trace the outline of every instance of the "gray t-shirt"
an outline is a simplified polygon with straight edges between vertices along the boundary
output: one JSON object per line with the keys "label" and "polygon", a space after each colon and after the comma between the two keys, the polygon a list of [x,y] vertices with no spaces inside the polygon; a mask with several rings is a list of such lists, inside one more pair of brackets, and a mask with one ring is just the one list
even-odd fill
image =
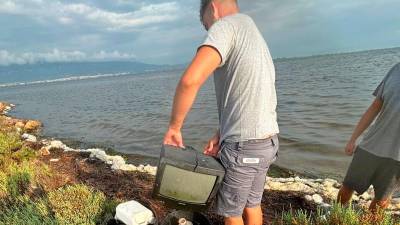
{"label": "gray t-shirt", "polygon": [[360,144],[361,148],[375,155],[386,158],[390,158],[400,162],[400,63],[391,69],[384,79],[374,92],[375,96],[383,101],[383,105],[380,114],[363,139]]}
{"label": "gray t-shirt", "polygon": [[279,133],[276,109],[277,103],[277,99],[275,87],[275,68],[267,45],[263,37],[257,28],[254,22],[249,16],[240,13],[225,17],[215,22],[209,30],[207,38],[201,46],[210,46],[216,49],[220,54],[222,61],[219,67],[214,74],[214,80],[219,116],[220,135],[221,135],[220,141],[235,142],[244,141],[252,139],[262,139],[275,134]]}

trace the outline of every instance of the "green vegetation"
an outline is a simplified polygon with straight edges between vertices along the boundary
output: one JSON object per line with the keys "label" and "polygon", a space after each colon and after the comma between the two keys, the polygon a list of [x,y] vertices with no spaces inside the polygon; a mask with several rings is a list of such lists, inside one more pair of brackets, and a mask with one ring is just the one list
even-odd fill
{"label": "green vegetation", "polygon": [[283,214],[282,214],[281,218],[274,221],[273,225],[400,225],[400,220],[396,220],[395,218],[381,210],[375,215],[363,210],[356,210],[351,207],[343,207],[338,204],[334,204],[329,212],[325,212],[319,209],[314,213],[308,213],[304,211],[300,210],[295,212],[289,211]]}
{"label": "green vegetation", "polygon": [[[0,131],[0,225],[7,225],[11,224],[16,225],[76,225],[80,224],[85,225],[104,224],[113,217],[114,210],[118,202],[114,200],[107,199],[103,193],[82,184],[68,185],[46,193],[41,187],[41,182],[39,178],[44,176],[48,177],[52,175],[52,171],[44,164],[37,160],[37,152],[29,147],[25,146],[17,133]],[[34,190],[41,189],[38,193]]]}
{"label": "green vegetation", "polygon": [[49,193],[48,197],[50,205],[54,212],[56,218],[59,223],[63,225],[76,224],[96,224],[97,220],[101,218],[103,207],[105,201],[105,197],[103,193],[93,190],[84,185],[77,185],[73,186],[68,186],[55,191]]}
{"label": "green vegetation", "polygon": [[[18,133],[12,130],[2,127],[0,122],[0,225],[83,225],[106,224],[108,220],[113,217],[115,208],[119,202],[113,199],[108,199],[102,192],[82,184],[67,185],[62,187],[55,187],[55,189],[47,192],[42,188],[42,177],[51,177],[54,172],[37,158],[37,152],[29,147],[25,146]],[[375,216],[359,210],[354,210],[350,207],[342,207],[336,204],[328,213],[318,209],[316,212],[294,211],[286,212],[272,224],[279,225],[400,225],[400,221],[395,219],[383,211],[380,212]],[[278,170],[280,177],[283,173]]]}

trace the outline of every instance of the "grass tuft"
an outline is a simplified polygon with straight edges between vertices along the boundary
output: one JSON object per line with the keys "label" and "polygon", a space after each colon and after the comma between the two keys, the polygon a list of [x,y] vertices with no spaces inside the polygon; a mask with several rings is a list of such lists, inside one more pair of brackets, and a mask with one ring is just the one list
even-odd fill
{"label": "grass tuft", "polygon": [[400,225],[400,221],[397,220],[392,216],[388,214],[383,210],[377,211],[379,212],[375,214],[362,210],[356,210],[351,207],[344,207],[339,204],[334,204],[330,211],[326,213],[323,209],[318,209],[316,213],[308,213],[301,210],[299,211],[290,211],[283,213],[281,218],[273,222],[273,224],[278,225]]}
{"label": "grass tuft", "polygon": [[90,225],[98,223],[101,218],[103,214],[103,209],[105,202],[106,198],[102,192],[96,191],[84,185],[78,184],[79,185],[67,186],[62,188],[51,192],[48,195],[50,205],[54,212],[56,218],[60,225],[73,225],[75,224]]}

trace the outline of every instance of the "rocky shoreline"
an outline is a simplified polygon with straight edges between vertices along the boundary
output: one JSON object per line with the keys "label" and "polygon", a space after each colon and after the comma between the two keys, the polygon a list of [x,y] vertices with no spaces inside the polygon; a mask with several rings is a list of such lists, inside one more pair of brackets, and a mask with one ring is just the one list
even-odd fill
{"label": "rocky shoreline", "polygon": [[[75,149],[68,146],[59,140],[49,139],[39,139],[36,135],[37,133],[29,131],[37,131],[43,125],[38,121],[17,119],[6,115],[15,106],[7,103],[0,103],[0,113],[6,125],[14,128],[20,133],[21,137],[28,145],[32,145],[36,147],[41,155],[48,158],[48,163],[56,163],[60,161],[60,154],[67,154],[71,153],[79,155],[85,155],[87,160],[95,160],[104,164],[112,171],[132,172],[145,174],[151,177],[156,176],[157,168],[150,165],[135,165],[127,163],[123,156],[117,155],[108,155],[105,150],[96,148],[90,149]],[[301,178],[299,176],[286,178],[272,177],[267,177],[265,188],[267,196],[270,193],[296,193],[296,198],[301,198],[302,200],[298,207],[302,208],[304,204],[308,204],[308,208],[319,207],[328,210],[335,200],[341,184],[336,180],[327,178],[325,179],[319,179]],[[373,191],[371,187],[367,192],[362,195],[353,195],[353,206],[364,208],[368,206],[373,197]],[[400,215],[400,195],[396,194],[392,200],[388,212],[395,215]],[[58,151],[59,154],[53,156],[53,151]]]}

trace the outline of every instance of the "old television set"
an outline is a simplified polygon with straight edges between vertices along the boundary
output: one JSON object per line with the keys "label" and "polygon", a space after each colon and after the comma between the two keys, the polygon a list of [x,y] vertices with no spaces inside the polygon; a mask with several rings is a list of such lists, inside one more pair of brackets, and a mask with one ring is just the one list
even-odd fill
{"label": "old television set", "polygon": [[161,151],[156,178],[153,191],[153,197],[164,201],[167,205],[176,209],[190,209],[193,211],[203,211],[207,209],[216,195],[219,187],[223,180],[225,174],[225,170],[218,160],[210,156],[207,156],[191,147],[186,147],[182,149],[170,146],[164,145]]}

